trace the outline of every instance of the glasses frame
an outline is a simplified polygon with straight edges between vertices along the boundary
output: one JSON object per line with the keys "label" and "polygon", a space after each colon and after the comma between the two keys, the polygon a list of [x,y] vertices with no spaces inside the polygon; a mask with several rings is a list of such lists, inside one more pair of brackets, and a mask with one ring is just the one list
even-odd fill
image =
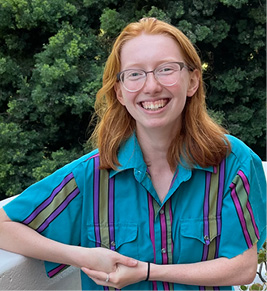
{"label": "glasses frame", "polygon": [[155,71],[157,71],[159,67],[170,64],[174,64],[175,63],[179,65],[180,69],[179,71],[182,71],[183,68],[185,68],[189,70],[189,71],[193,71],[194,69],[189,66],[188,66],[183,62],[168,62],[160,65],[153,70],[149,71],[146,71],[142,69],[136,69],[145,73],[145,81],[143,85],[140,89],[134,90],[129,90],[129,89],[125,87],[123,80],[121,78],[122,74],[128,71],[135,70],[133,69],[127,69],[120,72],[116,74],[117,79],[116,81],[122,83],[124,88],[129,92],[136,92],[142,89],[146,82],[147,76],[147,74],[152,73],[154,73],[153,74],[155,78],[161,85],[169,87],[175,85],[177,82],[178,80],[178,78],[176,82],[170,85],[165,85],[163,84],[158,80],[156,74],[155,76]]}

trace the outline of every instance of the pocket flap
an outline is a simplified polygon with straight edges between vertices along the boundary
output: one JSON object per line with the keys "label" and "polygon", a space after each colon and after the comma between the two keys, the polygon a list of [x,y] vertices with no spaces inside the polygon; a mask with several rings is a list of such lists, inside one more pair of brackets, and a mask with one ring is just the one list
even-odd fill
{"label": "pocket flap", "polygon": [[204,223],[203,219],[195,219],[183,221],[181,224],[181,235],[184,237],[197,239],[198,240],[205,244],[208,239],[210,242],[221,233],[218,231],[217,226],[217,222],[216,218],[210,218],[207,222],[209,231],[207,232],[209,233],[208,237],[205,237],[204,232]]}
{"label": "pocket flap", "polygon": [[[111,248],[111,246],[116,249],[117,249],[124,244],[134,241],[137,237],[137,224],[117,224],[116,226],[100,225],[98,227],[99,227],[100,231],[100,241],[97,241],[95,234],[95,229],[97,226],[94,225],[89,225],[87,235],[88,233],[88,239],[93,242],[101,244],[101,246],[108,248]],[[115,233],[115,237],[114,241],[111,241],[109,237],[110,229],[113,228]]]}

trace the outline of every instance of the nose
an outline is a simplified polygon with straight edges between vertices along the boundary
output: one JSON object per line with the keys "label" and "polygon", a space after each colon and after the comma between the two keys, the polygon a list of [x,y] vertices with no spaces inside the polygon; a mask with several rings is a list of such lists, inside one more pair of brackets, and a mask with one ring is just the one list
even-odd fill
{"label": "nose", "polygon": [[156,78],[153,71],[149,71],[148,73],[147,71],[146,81],[143,88],[143,92],[147,94],[155,94],[156,92],[160,92],[162,90],[162,86]]}

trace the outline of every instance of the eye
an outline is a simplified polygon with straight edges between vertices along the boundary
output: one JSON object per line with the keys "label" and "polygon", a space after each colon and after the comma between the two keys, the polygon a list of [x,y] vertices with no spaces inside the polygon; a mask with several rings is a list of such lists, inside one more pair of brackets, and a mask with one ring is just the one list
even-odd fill
{"label": "eye", "polygon": [[125,72],[125,77],[127,80],[134,81],[140,79],[138,78],[143,78],[145,76],[145,72],[144,72],[140,70],[130,70]]}
{"label": "eye", "polygon": [[157,73],[161,75],[166,75],[171,74],[177,70],[178,69],[174,68],[176,67],[170,64],[168,64],[163,66],[159,68],[158,67]]}

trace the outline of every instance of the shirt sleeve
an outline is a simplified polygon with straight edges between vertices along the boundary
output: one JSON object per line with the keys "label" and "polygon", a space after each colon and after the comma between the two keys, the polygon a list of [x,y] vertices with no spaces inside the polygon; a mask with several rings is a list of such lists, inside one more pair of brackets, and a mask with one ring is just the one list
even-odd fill
{"label": "shirt sleeve", "polygon": [[[5,212],[11,220],[25,224],[46,237],[65,244],[76,245],[80,245],[81,221],[81,212],[82,196],[78,187],[73,173],[69,169],[68,167],[64,167],[53,174],[31,186],[23,192],[16,198],[6,205],[4,207]],[[49,277],[52,277],[62,270],[67,266],[49,262],[45,262],[46,270]]]}
{"label": "shirt sleeve", "polygon": [[220,243],[220,256],[231,258],[242,253],[257,243],[257,249],[260,249],[266,239],[266,180],[261,160],[255,153],[248,148],[244,148],[244,145],[240,144],[242,148],[238,149],[242,152],[241,158],[235,156],[227,161],[229,173],[223,201],[222,214],[222,227]]}

